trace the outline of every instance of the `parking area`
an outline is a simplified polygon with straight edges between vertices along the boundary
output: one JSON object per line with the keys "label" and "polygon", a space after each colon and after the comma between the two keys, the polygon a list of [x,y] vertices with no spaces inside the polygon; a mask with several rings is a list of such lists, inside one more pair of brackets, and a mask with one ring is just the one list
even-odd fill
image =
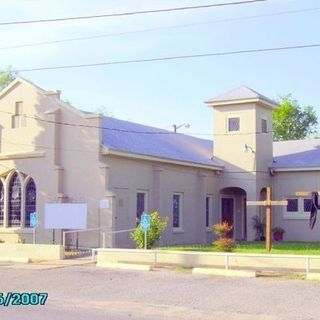
{"label": "parking area", "polygon": [[98,319],[196,319],[260,320],[295,319],[320,319],[320,282],[262,277],[250,279],[240,278],[227,278],[197,275],[193,275],[184,269],[157,269],[151,272],[127,271],[121,271],[99,268],[92,264],[85,264],[77,265],[73,264],[57,267],[49,267],[35,268],[36,264],[32,265],[20,265],[0,264],[1,280],[0,287],[2,293],[15,292],[48,292],[48,298],[44,306],[0,306],[0,319],[44,319],[48,320],[55,319]]}

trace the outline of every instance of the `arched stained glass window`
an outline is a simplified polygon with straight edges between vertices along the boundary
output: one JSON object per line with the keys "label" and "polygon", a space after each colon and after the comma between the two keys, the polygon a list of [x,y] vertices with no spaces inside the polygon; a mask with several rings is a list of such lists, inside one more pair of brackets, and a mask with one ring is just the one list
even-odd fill
{"label": "arched stained glass window", "polygon": [[9,209],[8,222],[8,226],[11,227],[21,226],[21,183],[17,172],[15,173],[14,173],[11,179],[9,186]]}
{"label": "arched stained glass window", "polygon": [[33,179],[30,179],[27,184],[26,187],[25,213],[25,225],[26,227],[30,227],[30,214],[34,212],[36,212],[36,187],[35,183]]}
{"label": "arched stained glass window", "polygon": [[2,182],[0,180],[0,227],[3,227],[4,225],[4,187]]}

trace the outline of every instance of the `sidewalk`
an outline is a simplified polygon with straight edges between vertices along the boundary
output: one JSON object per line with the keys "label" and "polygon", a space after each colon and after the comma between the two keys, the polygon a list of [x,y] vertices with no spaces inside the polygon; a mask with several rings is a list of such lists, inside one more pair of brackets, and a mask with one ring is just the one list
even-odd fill
{"label": "sidewalk", "polygon": [[91,264],[95,264],[94,263],[91,259],[91,257],[87,257],[83,258],[71,259],[58,260],[44,261],[25,263],[0,263],[0,268],[6,267],[4,268],[21,269],[40,270],[44,270],[62,268],[76,266]]}

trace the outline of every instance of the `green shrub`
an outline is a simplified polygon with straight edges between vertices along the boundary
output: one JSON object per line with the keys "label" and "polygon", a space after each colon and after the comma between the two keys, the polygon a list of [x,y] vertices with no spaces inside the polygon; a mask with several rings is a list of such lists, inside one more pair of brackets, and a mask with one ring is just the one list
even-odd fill
{"label": "green shrub", "polygon": [[216,223],[213,227],[214,234],[219,238],[217,240],[213,242],[213,246],[214,245],[216,250],[222,252],[231,252],[235,249],[236,245],[236,241],[234,239],[227,237],[227,234],[233,229],[233,225],[229,225],[225,220],[224,222],[217,224]]}
{"label": "green shrub", "polygon": [[[153,247],[156,242],[160,239],[161,235],[165,230],[168,224],[168,217],[165,217],[161,218],[158,213],[159,212],[155,212],[151,213],[151,220],[150,229],[147,233],[147,248],[149,249]],[[144,232],[141,228],[139,223],[135,231],[131,232],[130,237],[135,241],[137,249],[143,249],[145,246],[145,237]]]}
{"label": "green shrub", "polygon": [[230,238],[221,238],[213,242],[213,246],[214,245],[216,250],[220,252],[232,252],[236,247],[236,242],[234,239]]}
{"label": "green shrub", "polygon": [[231,231],[233,227],[234,226],[230,225],[225,221],[224,222],[217,224],[213,225],[213,230],[214,234],[218,236],[219,237],[226,237],[227,233]]}

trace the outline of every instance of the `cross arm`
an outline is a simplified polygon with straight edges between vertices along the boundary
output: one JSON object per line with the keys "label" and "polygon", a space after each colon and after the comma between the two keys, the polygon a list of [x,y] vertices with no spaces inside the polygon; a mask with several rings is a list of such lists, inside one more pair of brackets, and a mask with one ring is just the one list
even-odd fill
{"label": "cross arm", "polygon": [[264,201],[248,201],[246,202],[247,206],[274,206],[278,205],[281,206],[285,206],[289,203],[288,202],[287,200],[266,200]]}
{"label": "cross arm", "polygon": [[[299,192],[295,192],[295,196],[300,197],[310,197],[312,196],[312,192],[306,191],[297,191]],[[320,195],[320,191],[316,191],[319,193]]]}

